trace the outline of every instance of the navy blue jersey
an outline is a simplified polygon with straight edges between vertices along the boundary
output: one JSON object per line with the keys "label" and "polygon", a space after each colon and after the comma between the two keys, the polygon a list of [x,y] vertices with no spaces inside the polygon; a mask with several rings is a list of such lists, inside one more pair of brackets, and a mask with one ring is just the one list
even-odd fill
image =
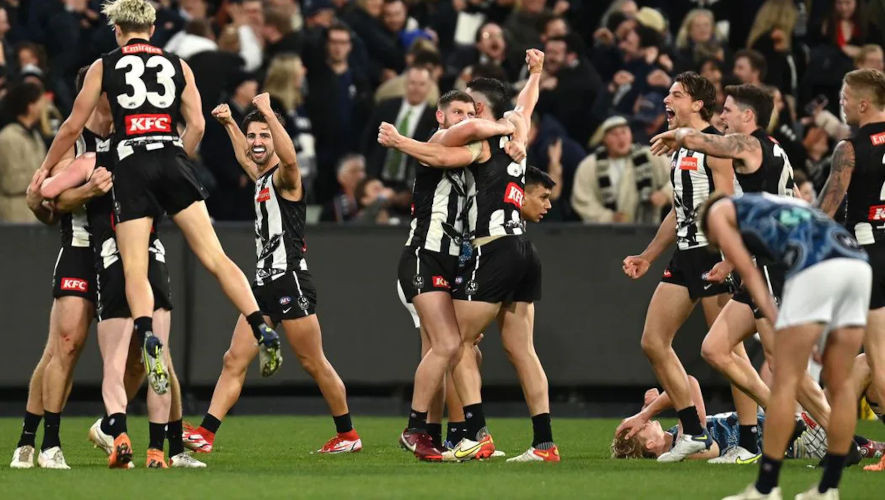
{"label": "navy blue jersey", "polygon": [[[727,412],[706,417],[706,428],[713,441],[718,444],[720,457],[730,447],[739,445],[740,426],[736,412]],[[761,412],[757,414],[758,423],[757,442],[760,450],[762,446],[762,428],[766,417]],[[666,431],[674,437],[673,442],[674,446],[679,433],[679,426],[674,426]]]}
{"label": "navy blue jersey", "polygon": [[803,201],[776,196],[766,193],[756,193],[731,197],[736,209],[737,225],[744,243],[750,252],[767,264],[780,264],[785,266],[787,279],[798,272],[828,259],[839,258],[852,258],[868,261],[867,254],[848,231],[823,213],[811,207]]}

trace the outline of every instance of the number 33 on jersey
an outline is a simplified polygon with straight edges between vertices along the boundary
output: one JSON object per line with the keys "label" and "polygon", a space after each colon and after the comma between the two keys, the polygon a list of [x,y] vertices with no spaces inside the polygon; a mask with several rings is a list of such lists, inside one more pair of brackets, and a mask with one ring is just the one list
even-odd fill
{"label": "number 33 on jersey", "polygon": [[157,140],[161,141],[178,139],[178,125],[183,122],[180,113],[181,94],[185,84],[180,58],[151,45],[145,40],[136,39],[103,57],[103,88],[107,93],[113,116],[118,141],[139,138],[138,142]]}

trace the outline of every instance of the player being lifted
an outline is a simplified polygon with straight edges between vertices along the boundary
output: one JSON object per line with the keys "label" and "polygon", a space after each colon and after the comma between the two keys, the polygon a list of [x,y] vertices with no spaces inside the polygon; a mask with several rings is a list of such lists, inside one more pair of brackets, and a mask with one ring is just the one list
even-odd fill
{"label": "player being lifted", "polygon": [[[163,363],[162,344],[152,332],[153,295],[148,277],[149,237],[154,218],[164,210],[180,228],[200,261],[219,281],[225,293],[248,320],[262,353],[262,374],[269,377],[281,363],[278,335],[266,325],[244,274],[225,254],[212,227],[204,202],[207,192],[197,179],[187,155],[196,151],[205,126],[199,94],[190,67],[176,56],[149,44],[157,12],[147,0],[115,0],[104,5],[103,10],[114,30],[119,48],[92,64],[69,117],[61,126],[42,166],[35,174],[35,184],[41,183],[48,171],[74,143],[103,92],[107,93],[114,121],[116,164],[113,190],[117,244],[124,267],[126,294],[139,340],[143,340],[143,349],[149,380],[154,391],[162,394],[168,385],[168,375]],[[131,450],[124,418],[115,418],[116,450]]]}
{"label": "player being lifted", "polygon": [[[660,226],[653,240],[641,254],[623,259],[623,270],[629,278],[638,279],[646,273],[651,265],[675,240],[677,247],[649,304],[641,344],[661,385],[668,394],[678,415],[683,431],[673,449],[659,457],[659,461],[678,461],[710,447],[712,442],[701,422],[691,397],[687,373],[672,347],[673,338],[700,300],[708,326],[712,324],[728,297],[729,287],[717,282],[724,279],[730,270],[720,257],[707,251],[707,240],[697,223],[697,212],[701,204],[716,190],[732,193],[734,188],[734,173],[730,161],[681,147],[671,159],[671,177],[675,204]],[[665,100],[669,129],[686,127],[714,134],[719,133],[709,122],[715,102],[715,89],[709,81],[694,72],[678,74]]]}
{"label": "player being lifted", "polygon": [[[323,352],[321,331],[316,312],[316,290],[305,259],[306,245],[304,238],[306,208],[303,185],[293,142],[286,132],[280,118],[271,107],[269,94],[263,93],[252,99],[256,109],[246,116],[241,128],[233,121],[228,104],[221,104],[212,111],[213,116],[222,124],[230,137],[237,160],[245,172],[255,183],[255,220],[257,263],[253,290],[268,324],[281,324],[293,350],[302,366],[317,383],[332,413],[337,432],[318,452],[325,453],[356,452],[362,448],[360,437],[353,428],[347,404],[345,386]],[[224,359],[223,370],[216,385],[210,405],[200,427],[186,432],[187,447],[203,452],[211,452],[216,434],[223,419],[239,397],[249,364],[258,352],[245,317],[240,316]]]}
{"label": "player being lifted", "polygon": [[[838,143],[833,153],[830,175],[819,197],[819,209],[833,217],[847,195],[846,225],[868,254],[873,273],[867,329],[863,345],[872,371],[872,390],[876,403],[882,405],[885,400],[885,170],[882,166],[885,161],[885,74],[874,69],[860,69],[845,74],[840,95],[840,106],[846,123],[858,128],[851,137]],[[866,467],[866,470],[885,470],[885,458],[877,464]]]}

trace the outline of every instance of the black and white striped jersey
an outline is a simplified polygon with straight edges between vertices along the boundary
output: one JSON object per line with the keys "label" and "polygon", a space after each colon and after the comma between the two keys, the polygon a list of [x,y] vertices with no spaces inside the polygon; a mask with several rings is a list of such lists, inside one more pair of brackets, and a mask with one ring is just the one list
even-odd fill
{"label": "black and white striped jersey", "polygon": [[431,251],[456,256],[460,254],[463,229],[462,211],[466,200],[465,174],[463,169],[438,169],[419,164],[416,170],[412,196],[410,231],[406,246],[418,247]]}
{"label": "black and white striped jersey", "polygon": [[[677,222],[677,230],[676,234],[677,246],[681,250],[706,246],[708,242],[700,227],[697,219],[699,208],[715,190],[712,172],[707,162],[707,155],[681,147],[671,158],[671,170],[670,177],[673,188],[674,206]],[[719,131],[710,125],[701,132],[706,133],[721,135]]]}
{"label": "black and white striped jersey", "polygon": [[735,176],[737,181],[736,194],[764,192],[780,196],[794,197],[794,190],[793,170],[786,153],[779,144],[762,129],[758,128],[751,135],[761,143],[762,161],[760,167],[755,172],[748,174],[741,174],[736,171]]}
{"label": "black and white striped jersey", "polygon": [[[89,226],[86,206],[82,206],[71,212],[63,214],[60,220],[61,246],[90,247],[91,235]],[[109,149],[110,139],[99,136],[85,127],[75,143],[75,158],[87,153],[96,153],[97,157],[102,153],[107,153]],[[101,166],[96,162],[96,167]]]}
{"label": "black and white striped jersey", "polygon": [[493,236],[518,235],[523,233],[523,225],[520,211],[524,200],[524,189],[526,165],[524,160],[518,164],[503,150],[510,138],[506,136],[496,136],[488,140],[491,152],[491,158],[483,163],[474,163],[469,166],[466,172],[468,191],[467,221],[469,234],[471,239]]}
{"label": "black and white striped jersey", "polygon": [[256,180],[254,205],[256,214],[255,226],[257,259],[255,283],[261,286],[265,281],[275,279],[289,271],[299,269],[306,270],[306,262],[303,258],[306,248],[304,237],[306,206],[304,200],[292,201],[283,198],[277,190],[273,182],[273,176],[279,165],[270,169]]}

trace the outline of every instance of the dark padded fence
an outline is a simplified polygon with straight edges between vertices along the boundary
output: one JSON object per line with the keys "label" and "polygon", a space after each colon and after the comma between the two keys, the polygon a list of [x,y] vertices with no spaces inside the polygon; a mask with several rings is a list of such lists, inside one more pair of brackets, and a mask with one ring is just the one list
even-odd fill
{"label": "dark padded fence", "polygon": [[[543,300],[536,305],[535,344],[552,386],[635,386],[655,384],[653,375],[639,345],[647,305],[668,258],[656,262],[646,277],[636,282],[625,277],[620,268],[623,257],[643,250],[656,228],[565,225],[532,226],[529,232],[543,259]],[[327,354],[346,383],[374,386],[411,384],[418,353],[419,338],[395,293],[395,271],[407,230],[402,227],[357,227],[317,226],[308,228],[308,261],[319,293],[318,311]],[[0,387],[24,388],[45,343],[51,299],[51,277],[58,250],[58,231],[48,227],[0,225],[0,305],[3,341],[0,353]],[[200,267],[174,226],[164,226],[161,232],[172,277],[174,304],[171,346],[179,376],[190,385],[214,385],[237,315],[211,276]],[[699,308],[677,336],[676,349],[689,371],[705,384],[723,384],[699,357],[700,345],[705,329]],[[217,224],[218,235],[229,255],[251,276],[254,266],[255,245],[252,224]],[[496,327],[490,327],[482,344],[484,353],[483,376],[485,384],[515,386],[517,379],[501,348]],[[307,384],[310,378],[301,370],[294,355],[287,350],[283,369],[271,379],[262,379],[254,367],[249,371],[250,385]],[[101,364],[93,329],[75,374],[77,383],[100,384]]]}

